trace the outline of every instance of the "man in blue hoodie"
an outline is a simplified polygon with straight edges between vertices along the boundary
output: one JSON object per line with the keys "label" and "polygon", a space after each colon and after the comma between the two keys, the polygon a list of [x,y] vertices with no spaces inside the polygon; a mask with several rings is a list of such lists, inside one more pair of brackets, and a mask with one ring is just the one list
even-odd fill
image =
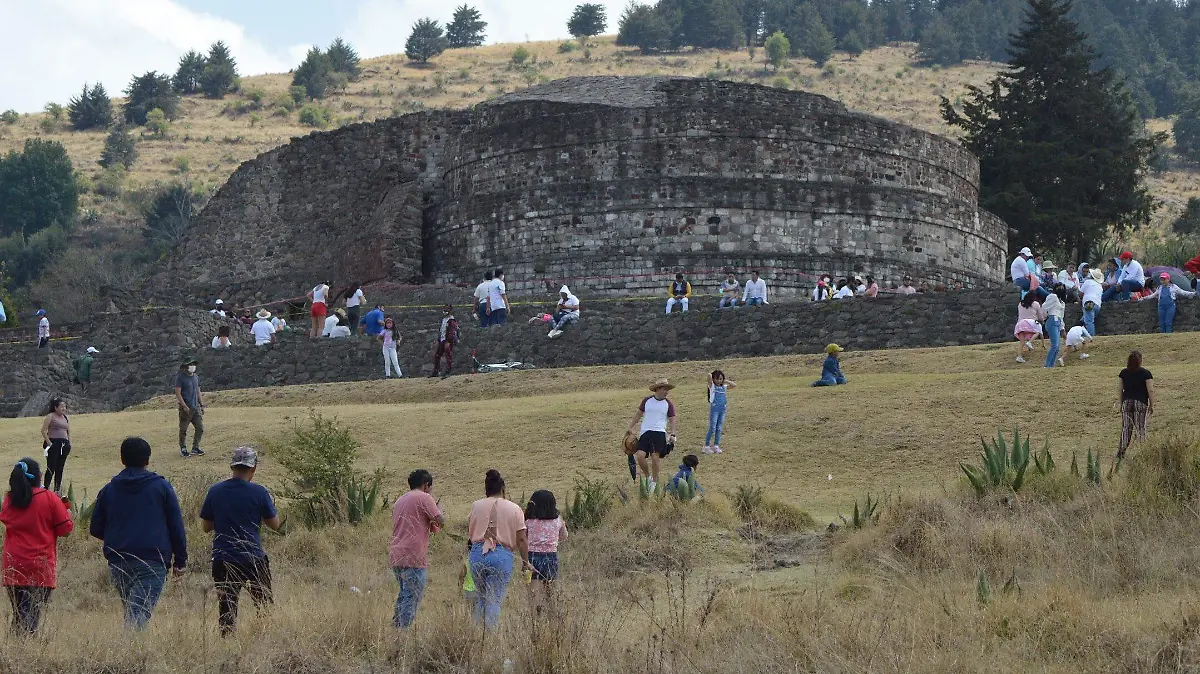
{"label": "man in blue hoodie", "polygon": [[97,493],[90,525],[90,535],[103,541],[103,552],[109,564],[111,580],[123,603],[126,627],[139,630],[146,627],[163,588],[169,565],[177,578],[183,575],[187,562],[186,538],[182,516],[176,493],[165,477],[146,469],[151,455],[150,445],[143,438],[131,437],[124,440],[120,448],[121,460],[125,468]]}

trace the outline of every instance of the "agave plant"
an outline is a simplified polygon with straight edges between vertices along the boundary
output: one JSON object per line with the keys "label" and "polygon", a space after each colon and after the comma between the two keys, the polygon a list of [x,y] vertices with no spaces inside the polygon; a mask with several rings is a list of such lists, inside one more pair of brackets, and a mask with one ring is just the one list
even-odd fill
{"label": "agave plant", "polygon": [[1030,460],[1029,440],[1020,438],[1019,429],[1014,431],[1011,449],[1009,449],[1002,432],[998,432],[996,439],[990,443],[986,439],[980,438],[984,449],[981,453],[982,467],[960,462],[960,467],[966,475],[977,495],[981,497],[990,489],[1005,487],[1017,493],[1021,489]]}
{"label": "agave plant", "polygon": [[846,528],[857,530],[878,523],[880,517],[882,513],[881,501],[878,497],[873,499],[868,491],[865,503],[860,509],[859,501],[855,501],[852,515],[849,519],[843,515],[839,514],[839,517]]}
{"label": "agave plant", "polygon": [[1047,439],[1042,450],[1034,454],[1033,458],[1035,465],[1035,469],[1039,475],[1046,475],[1055,470],[1056,466],[1050,451],[1049,440]]}
{"label": "agave plant", "polygon": [[1098,486],[1101,482],[1100,456],[1099,452],[1093,453],[1089,447],[1087,458],[1086,478],[1088,482]]}
{"label": "agave plant", "polygon": [[670,491],[672,495],[680,501],[685,502],[690,502],[699,495],[694,476],[689,475],[686,481],[681,481],[674,484]]}
{"label": "agave plant", "polygon": [[360,523],[370,516],[381,510],[379,494],[380,481],[377,476],[369,481],[361,478],[349,480],[346,488],[347,508],[347,518],[351,524],[356,525]]}
{"label": "agave plant", "polygon": [[87,501],[87,492],[86,487],[83,491],[83,496],[81,500],[76,501],[73,482],[68,484],[67,498],[70,505],[72,520],[79,526],[85,526],[89,523],[95,507],[95,503]]}

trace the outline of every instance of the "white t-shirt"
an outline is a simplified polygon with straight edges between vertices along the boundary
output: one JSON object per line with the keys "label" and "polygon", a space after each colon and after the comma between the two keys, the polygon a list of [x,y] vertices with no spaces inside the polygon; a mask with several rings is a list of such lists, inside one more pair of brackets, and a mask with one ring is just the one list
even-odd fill
{"label": "white t-shirt", "polygon": [[43,316],[38,323],[38,334],[39,338],[50,337],[50,324],[47,317]]}
{"label": "white t-shirt", "polygon": [[225,338],[228,343],[222,342],[222,338],[219,336],[215,336],[212,341],[211,348],[216,349],[228,348],[232,346],[232,342]]}
{"label": "white t-shirt", "polygon": [[743,300],[759,298],[766,302],[767,294],[767,289],[765,280],[760,277],[757,281],[752,280],[746,281]]}
{"label": "white t-shirt", "polygon": [[853,297],[854,293],[848,284],[835,292],[832,299],[839,299]]}
{"label": "white t-shirt", "polygon": [[1098,308],[1101,304],[1103,289],[1102,285],[1098,282],[1089,278],[1083,282],[1081,289],[1084,303],[1090,301],[1094,302]]}
{"label": "white t-shirt", "polygon": [[360,289],[356,290],[354,294],[346,298],[345,305],[348,308],[352,308],[360,306],[365,297],[363,291]]}
{"label": "white t-shirt", "polygon": [[322,284],[313,288],[312,292],[313,296],[313,303],[326,303],[326,296],[329,289],[329,286]]}
{"label": "white t-shirt", "polygon": [[1010,267],[1010,274],[1011,280],[1015,282],[1027,277],[1030,273],[1028,264],[1022,257],[1018,256],[1012,263]]}
{"label": "white t-shirt", "polygon": [[494,279],[488,289],[488,298],[490,302],[490,307],[492,311],[500,309],[508,309],[505,299],[506,287],[502,279]]}
{"label": "white t-shirt", "polygon": [[1078,273],[1071,273],[1065,270],[1059,272],[1057,279],[1060,283],[1062,283],[1068,288],[1078,288]]}
{"label": "white t-shirt", "polygon": [[255,346],[261,346],[271,343],[275,330],[270,321],[266,319],[258,319],[251,327],[251,331],[255,339]]}
{"label": "white t-shirt", "polygon": [[276,332],[282,331],[286,326],[286,322],[282,319],[276,316],[271,319],[271,325],[275,328]]}
{"label": "white t-shirt", "polygon": [[493,281],[484,281],[477,285],[473,295],[476,302],[476,304],[483,304],[487,299],[492,282]]}
{"label": "white t-shirt", "polygon": [[1140,263],[1136,260],[1131,260],[1122,270],[1120,278],[1122,282],[1128,280],[1141,284],[1145,283],[1144,271]]}
{"label": "white t-shirt", "polygon": [[335,315],[329,315],[325,320],[322,335],[327,337],[330,336],[333,329],[339,325],[339,318]]}
{"label": "white t-shirt", "polygon": [[351,332],[349,327],[338,325],[332,328],[328,336],[331,338],[347,338],[351,336]]}
{"label": "white t-shirt", "polygon": [[1066,343],[1069,346],[1080,346],[1087,340],[1091,339],[1091,336],[1083,326],[1074,326],[1067,332]]}
{"label": "white t-shirt", "polygon": [[655,431],[666,432],[668,428],[668,419],[676,416],[673,402],[668,399],[659,400],[652,395],[644,399],[639,408],[643,413],[641,425],[641,433],[643,434],[649,431]]}
{"label": "white t-shirt", "polygon": [[211,309],[209,313],[216,317],[225,318],[226,316],[226,311],[219,309]]}

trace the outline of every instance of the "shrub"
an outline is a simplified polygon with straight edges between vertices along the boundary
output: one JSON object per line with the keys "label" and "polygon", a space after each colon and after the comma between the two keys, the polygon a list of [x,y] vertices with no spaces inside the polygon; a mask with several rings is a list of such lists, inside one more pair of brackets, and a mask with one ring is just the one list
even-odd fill
{"label": "shrub", "polygon": [[300,123],[304,125],[319,128],[324,128],[331,122],[331,113],[327,108],[314,104],[308,104],[301,108],[298,117]]}
{"label": "shrub", "polygon": [[190,161],[188,157],[184,156],[177,156],[174,160],[174,166],[177,173],[184,174],[188,173],[190,170]]}
{"label": "shrub", "polygon": [[14,124],[20,119],[20,115],[15,110],[9,109],[0,114],[0,122],[10,125]]}
{"label": "shrub", "polygon": [[292,85],[289,89],[290,96],[293,103],[293,107],[301,105],[308,97],[306,88],[303,86]]}
{"label": "shrub", "polygon": [[781,66],[786,65],[788,57],[791,51],[791,43],[783,32],[777,31],[766,40],[765,47],[768,61],[777,72]]}
{"label": "shrub", "polygon": [[785,76],[778,76],[773,79],[772,84],[773,87],[783,89],[790,89],[791,85],[790,79]]}
{"label": "shrub", "polygon": [[604,517],[612,507],[614,498],[612,486],[605,480],[590,480],[582,476],[576,478],[571,499],[564,509],[563,518],[569,528],[576,529],[594,528],[600,525]]}
{"label": "shrub", "polygon": [[44,112],[55,122],[61,122],[65,114],[65,107],[55,102],[49,102],[44,107]]}
{"label": "shrub", "polygon": [[255,86],[245,90],[243,93],[246,99],[252,103],[255,104],[256,108],[261,106],[266,97],[266,92],[260,87]]}
{"label": "shrub", "polygon": [[119,164],[126,169],[131,168],[137,158],[136,139],[126,125],[122,124],[114,128],[108,135],[99,161],[99,165],[106,168]]}
{"label": "shrub", "polygon": [[252,127],[256,126],[261,123],[262,117],[259,113],[255,112],[250,115],[249,122],[250,126]]}
{"label": "shrub", "polygon": [[808,513],[793,505],[767,497],[763,488],[758,486],[739,485],[729,495],[734,511],[741,520],[750,525],[771,531],[784,532],[807,530],[815,527],[815,521]]}
{"label": "shrub", "polygon": [[1130,462],[1128,479],[1132,495],[1144,500],[1165,500],[1186,505],[1193,504],[1200,496],[1200,440],[1191,435],[1172,435],[1149,443],[1145,443],[1135,457]]}
{"label": "shrub", "polygon": [[58,125],[54,118],[45,115],[39,122],[39,128],[45,133],[51,133],[56,129]]}
{"label": "shrub", "polygon": [[571,53],[577,50],[578,48],[577,44],[572,41],[565,41],[559,44],[557,49],[558,53],[562,54]]}
{"label": "shrub", "polygon": [[873,499],[868,491],[865,501],[861,507],[856,498],[852,511],[852,515],[848,518],[838,513],[845,527],[854,530],[862,529],[877,524],[883,511],[881,501],[877,498]]}
{"label": "shrub", "polygon": [[512,63],[518,66],[524,65],[526,61],[528,61],[531,55],[529,51],[523,46],[518,46],[512,53],[510,59]]}
{"label": "shrub", "polygon": [[170,129],[170,124],[164,111],[156,107],[148,113],[145,120],[145,127],[154,135],[160,138],[165,138]]}

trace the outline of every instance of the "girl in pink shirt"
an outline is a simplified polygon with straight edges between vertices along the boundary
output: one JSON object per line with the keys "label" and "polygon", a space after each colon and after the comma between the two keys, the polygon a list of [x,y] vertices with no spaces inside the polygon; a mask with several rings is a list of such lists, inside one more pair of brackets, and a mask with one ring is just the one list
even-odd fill
{"label": "girl in pink shirt", "polygon": [[[530,564],[533,570],[532,579],[541,590],[540,596],[549,598],[551,584],[558,578],[559,564],[557,551],[559,543],[567,538],[568,534],[565,524],[558,511],[553,493],[547,490],[536,490],[531,496],[525,511],[525,522]],[[540,604],[539,596],[536,592],[533,599]]]}

